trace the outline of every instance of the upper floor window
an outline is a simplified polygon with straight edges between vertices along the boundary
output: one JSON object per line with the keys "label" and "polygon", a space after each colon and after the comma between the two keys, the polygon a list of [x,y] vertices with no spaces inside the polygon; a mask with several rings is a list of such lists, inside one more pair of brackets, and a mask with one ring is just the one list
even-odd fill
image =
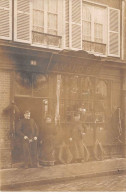
{"label": "upper floor window", "polygon": [[61,41],[61,37],[57,36],[59,35],[59,25],[58,20],[59,22],[59,1],[61,4],[61,0],[60,1],[56,0],[33,0],[33,25],[32,30],[33,28],[32,36],[32,40],[34,44],[50,45],[53,46],[60,47]]}
{"label": "upper floor window", "polygon": [[12,39],[17,42],[20,42],[29,44],[33,44],[37,45],[41,47],[46,47],[61,48],[62,39],[62,35],[63,17],[62,18],[63,10],[63,0],[0,0],[0,20],[1,18],[0,27],[0,39],[12,40]]}
{"label": "upper floor window", "polygon": [[84,3],[83,7],[82,22],[83,36],[83,40],[92,41],[101,43],[106,42],[107,33],[106,35],[105,32],[105,31],[107,27],[106,20],[107,22],[107,16],[106,9],[101,7],[96,6],[86,5]]}
{"label": "upper floor window", "polygon": [[33,29],[34,31],[46,33],[56,35],[58,34],[58,4],[58,0],[33,0]]}
{"label": "upper floor window", "polygon": [[120,14],[119,10],[112,8],[102,6],[89,3],[87,3],[84,1],[82,5],[82,49],[90,52],[104,55],[108,55],[118,57],[120,56]]}
{"label": "upper floor window", "polygon": [[107,35],[107,13],[106,8],[99,6],[89,4],[85,4],[85,2],[82,7],[82,31],[83,47],[85,50],[89,50],[89,51],[97,53],[106,54]]}

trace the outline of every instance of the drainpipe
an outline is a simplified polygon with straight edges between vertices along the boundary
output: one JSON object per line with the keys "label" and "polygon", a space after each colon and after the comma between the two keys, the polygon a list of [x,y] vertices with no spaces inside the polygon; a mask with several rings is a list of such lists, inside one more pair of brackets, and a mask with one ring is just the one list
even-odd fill
{"label": "drainpipe", "polygon": [[[122,88],[121,93],[121,102],[123,117],[123,122],[122,120],[123,124],[122,122],[123,126],[123,137],[122,135],[123,139],[123,157],[126,157],[126,71],[124,70],[122,70],[121,73],[121,84],[122,82],[121,90]],[[125,12],[126,0],[122,0],[122,52],[121,59],[124,60],[125,56],[124,56],[125,50],[125,48],[126,50],[124,41],[125,35],[125,30],[126,26],[125,21]]]}
{"label": "drainpipe", "polygon": [[46,69],[45,73],[46,75],[48,71],[52,61],[53,57],[53,52],[50,57],[49,61],[47,65],[47,69]]}
{"label": "drainpipe", "polygon": [[121,133],[123,133],[122,137],[123,141],[122,139],[123,143],[123,157],[126,157],[126,71],[122,71],[121,74],[122,89],[121,95],[122,94],[121,102],[123,117],[123,121],[122,122],[123,128],[123,132]]}
{"label": "drainpipe", "polygon": [[56,104],[55,117],[55,123],[57,126],[57,123],[60,123],[60,97],[61,83],[61,75],[58,74],[57,76],[56,89]]}
{"label": "drainpipe", "polygon": [[125,25],[126,25],[124,20],[125,16],[125,7],[126,1],[124,0],[122,0],[122,14],[121,18],[122,22],[122,34],[121,32],[122,41],[121,39],[122,44],[122,48],[121,59],[124,60],[124,48],[125,50],[124,46],[125,44],[124,43],[125,29]]}

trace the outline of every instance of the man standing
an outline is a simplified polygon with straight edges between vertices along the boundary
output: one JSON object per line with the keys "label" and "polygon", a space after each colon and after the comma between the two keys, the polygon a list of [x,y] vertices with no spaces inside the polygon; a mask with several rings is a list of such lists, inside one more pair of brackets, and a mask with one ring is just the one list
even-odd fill
{"label": "man standing", "polygon": [[72,127],[71,136],[72,141],[71,144],[71,150],[73,157],[74,162],[80,162],[84,160],[84,150],[83,139],[83,135],[85,132],[85,130],[82,125],[80,121],[80,113],[75,113],[74,115],[74,119]]}
{"label": "man standing", "polygon": [[25,111],[24,116],[24,118],[20,120],[17,126],[16,130],[17,134],[21,137],[23,147],[24,157],[24,164],[25,168],[32,167],[37,167],[37,160],[38,162],[37,155],[37,144],[38,132],[38,128],[34,120],[30,118],[30,111]]}
{"label": "man standing", "polygon": [[55,161],[55,152],[56,138],[57,130],[56,132],[56,127],[52,122],[52,117],[50,116],[46,116],[42,131],[40,133],[40,141],[41,139],[40,144],[41,142],[40,151],[40,164],[47,166],[49,166],[54,165]]}
{"label": "man standing", "polygon": [[94,147],[94,156],[96,160],[104,160],[105,153],[103,145],[103,142],[106,137],[104,127],[102,125],[98,125],[97,123],[96,130],[96,139]]}

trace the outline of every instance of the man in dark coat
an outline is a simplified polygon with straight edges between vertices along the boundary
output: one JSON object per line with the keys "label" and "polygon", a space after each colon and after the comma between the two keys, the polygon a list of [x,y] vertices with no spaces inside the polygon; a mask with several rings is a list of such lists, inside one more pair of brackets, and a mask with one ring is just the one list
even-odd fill
{"label": "man in dark coat", "polygon": [[24,114],[24,118],[20,120],[18,124],[16,129],[17,135],[19,135],[22,141],[24,156],[24,160],[25,168],[32,167],[37,167],[37,144],[38,132],[38,128],[34,120],[30,118],[30,111],[26,111]]}

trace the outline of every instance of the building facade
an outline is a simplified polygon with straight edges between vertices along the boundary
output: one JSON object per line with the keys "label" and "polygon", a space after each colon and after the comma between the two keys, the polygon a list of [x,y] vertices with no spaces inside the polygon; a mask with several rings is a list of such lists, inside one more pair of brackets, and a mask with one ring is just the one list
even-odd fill
{"label": "building facade", "polygon": [[[19,140],[15,136],[16,123],[22,116],[24,110],[30,109],[32,116],[36,121],[41,131],[44,118],[49,113],[53,118],[53,123],[60,125],[65,132],[71,126],[74,113],[79,111],[81,116],[81,120],[86,130],[86,135],[85,142],[93,159],[93,150],[96,140],[102,142],[105,152],[105,158],[122,157],[126,157],[126,60],[126,0],[30,0],[1,0],[0,3],[0,94],[0,136],[1,168],[13,167],[14,164],[22,161],[22,157]],[[83,117],[83,110],[87,111]]]}

